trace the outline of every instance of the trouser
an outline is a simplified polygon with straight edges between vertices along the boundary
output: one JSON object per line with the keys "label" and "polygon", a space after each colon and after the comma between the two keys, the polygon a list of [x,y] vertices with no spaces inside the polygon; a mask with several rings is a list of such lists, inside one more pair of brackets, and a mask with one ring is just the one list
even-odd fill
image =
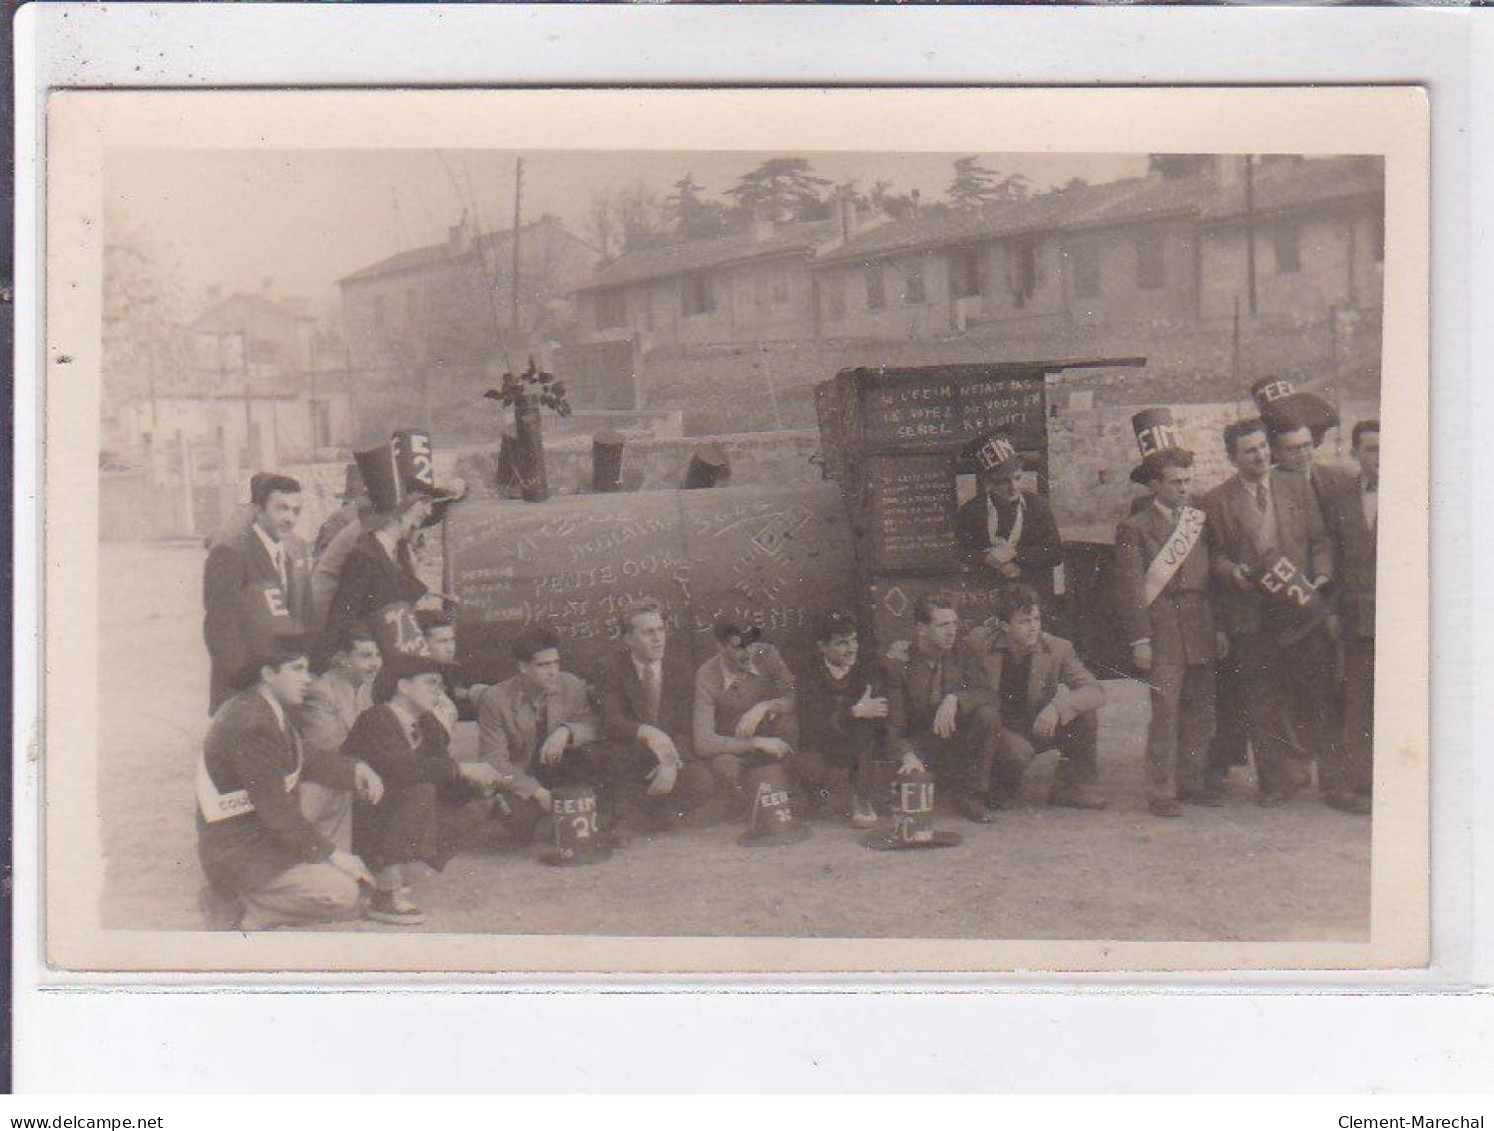
{"label": "trouser", "polygon": [[1372,791],[1373,767],[1374,687],[1374,637],[1349,639],[1345,642],[1344,725],[1341,741],[1343,756],[1343,776],[1348,791],[1367,794]]}
{"label": "trouser", "polygon": [[994,763],[1003,738],[1000,711],[995,705],[983,704],[957,717],[955,734],[946,740],[927,730],[912,737],[912,744],[925,764],[933,773],[938,786],[958,793],[984,797],[992,791]]}
{"label": "trouser", "polygon": [[714,778],[710,768],[681,751],[682,761],[672,788],[666,793],[650,793],[650,776],[659,765],[652,751],[640,743],[612,747],[607,755],[614,774],[617,816],[620,823],[627,823],[634,815],[641,815],[646,822],[658,823],[703,809],[714,792]]}
{"label": "trouser", "polygon": [[[745,778],[753,768],[773,764],[779,760],[767,755],[750,752],[746,754],[720,754],[710,759],[710,768],[732,812],[740,812],[748,801]],[[829,768],[822,755],[814,751],[795,750],[782,762],[789,776],[789,793],[801,805],[807,800],[817,800],[822,797],[829,779]]]}
{"label": "trouser", "polygon": [[296,864],[259,889],[239,895],[244,909],[240,926],[245,930],[263,930],[274,926],[335,921],[357,917],[361,910],[361,895],[357,881],[328,862]]}
{"label": "trouser", "polygon": [[1074,790],[1093,784],[1098,780],[1097,750],[1098,730],[1098,710],[1082,712],[1056,731],[1050,739],[1038,739],[1032,733],[1030,720],[1005,720],[993,764],[990,793],[1015,800],[1020,798],[1026,769],[1037,754],[1050,748],[1060,752],[1052,789],[1057,793]]}
{"label": "trouser", "polygon": [[1214,712],[1214,732],[1207,758],[1207,771],[1221,780],[1231,767],[1248,763],[1248,747],[1247,697],[1245,683],[1241,668],[1242,650],[1234,646],[1234,640],[1228,655],[1216,665]]}
{"label": "trouser", "polygon": [[313,782],[302,781],[299,786],[300,804],[303,815],[324,838],[340,851],[352,851],[353,797],[351,790],[338,789]]}
{"label": "trouser", "polygon": [[1149,673],[1151,713],[1148,729],[1146,756],[1147,797],[1149,801],[1177,800],[1183,795],[1200,792],[1214,728],[1215,690],[1215,672],[1208,664],[1153,664]]}
{"label": "trouser", "polygon": [[1347,789],[1342,748],[1344,721],[1344,703],[1342,681],[1342,662],[1337,644],[1321,626],[1281,650],[1285,660],[1286,689],[1293,729],[1306,756],[1318,763],[1319,785],[1326,795]]}
{"label": "trouser", "polygon": [[[603,745],[567,746],[556,762],[547,764],[535,762],[529,768],[533,777],[547,790],[586,787],[595,791],[597,828],[603,834],[616,833],[618,824],[617,801],[617,761],[612,750]],[[540,827],[550,820],[550,812],[530,798],[510,797],[508,801],[509,814],[504,822],[506,830],[519,842],[528,842]]]}
{"label": "trouser", "polygon": [[354,849],[372,871],[415,862],[427,863],[439,871],[472,838],[484,817],[487,806],[462,784],[440,787],[430,782],[395,787],[386,781],[384,794],[377,805],[358,803],[353,824]]}
{"label": "trouser", "polygon": [[1264,632],[1231,638],[1231,651],[1238,650],[1238,669],[1245,693],[1247,730],[1255,758],[1258,788],[1262,794],[1286,792],[1309,783],[1311,778],[1310,759],[1292,724],[1290,699],[1286,691],[1296,671],[1289,651]]}
{"label": "trouser", "polygon": [[826,768],[827,784],[834,783],[831,788],[849,788],[856,800],[867,804],[884,805],[889,801],[898,761],[890,753],[881,720],[853,722],[848,733],[822,738],[810,747]]}

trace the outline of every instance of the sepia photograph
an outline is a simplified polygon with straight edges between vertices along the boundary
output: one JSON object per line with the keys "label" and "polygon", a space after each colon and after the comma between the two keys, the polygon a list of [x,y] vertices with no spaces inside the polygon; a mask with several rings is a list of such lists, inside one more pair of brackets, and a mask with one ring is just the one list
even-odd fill
{"label": "sepia photograph", "polygon": [[[1426,121],[1415,91],[1157,91],[1136,115],[1125,91],[760,91],[255,94],[77,94],[52,98],[49,231],[47,800],[49,953],[57,967],[88,970],[942,970],[1412,966],[1426,961]],[[1002,98],[1047,99],[1052,113],[1001,125]]]}

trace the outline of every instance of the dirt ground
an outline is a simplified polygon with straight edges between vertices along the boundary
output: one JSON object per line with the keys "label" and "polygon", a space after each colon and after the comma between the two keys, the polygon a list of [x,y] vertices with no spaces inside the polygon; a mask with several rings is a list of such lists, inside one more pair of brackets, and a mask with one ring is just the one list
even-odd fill
{"label": "dirt ground", "polygon": [[[1141,750],[1148,708],[1139,684],[1112,680],[1101,719],[1101,776],[1112,806],[1100,813],[1043,807],[1055,755],[1045,755],[1031,768],[1024,806],[980,827],[947,815],[940,824],[964,835],[964,845],[943,851],[898,853],[868,851],[848,826],[823,820],[803,844],[765,849],[740,848],[735,827],[723,825],[637,841],[603,865],[577,869],[549,869],[524,853],[481,850],[464,855],[416,889],[432,932],[1163,940],[1360,940],[1368,937],[1370,822],[1325,808],[1310,794],[1274,811],[1255,806],[1248,772],[1237,770],[1226,808],[1189,809],[1182,820],[1160,821],[1145,812]],[[99,759],[103,843],[107,861],[103,922],[113,928],[188,929],[200,926],[191,779],[206,725],[208,664],[201,637],[201,548],[117,543],[102,546],[101,706],[106,735]],[[360,922],[344,929],[407,931]]]}

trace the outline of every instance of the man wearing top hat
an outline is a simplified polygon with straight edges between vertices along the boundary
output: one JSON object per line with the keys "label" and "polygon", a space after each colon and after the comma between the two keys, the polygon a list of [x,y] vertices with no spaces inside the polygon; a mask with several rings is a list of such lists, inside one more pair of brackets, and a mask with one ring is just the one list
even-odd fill
{"label": "man wearing top hat", "polygon": [[[369,621],[378,610],[393,603],[422,604],[434,599],[416,574],[410,541],[416,532],[436,518],[439,507],[451,497],[436,487],[432,472],[429,439],[422,433],[402,432],[384,446],[354,453],[369,495],[372,512],[343,563],[324,629],[327,638],[335,641],[352,621]],[[334,538],[331,547],[337,547],[339,539]]]}
{"label": "man wearing top hat", "polygon": [[1344,661],[1343,686],[1343,727],[1336,764],[1319,768],[1327,803],[1356,814],[1369,812],[1372,774],[1376,575],[1376,545],[1378,524],[1379,420],[1361,420],[1352,429],[1352,454],[1359,467],[1359,475],[1341,478],[1323,497],[1325,522],[1334,545],[1337,567],[1337,601]]}
{"label": "man wearing top hat", "polygon": [[518,668],[517,674],[486,689],[480,697],[477,708],[480,757],[496,771],[497,787],[511,803],[511,829],[519,840],[528,839],[542,816],[551,810],[551,791],[560,786],[589,787],[597,792],[598,821],[603,842],[617,846],[614,772],[606,751],[598,747],[599,721],[583,680],[562,668],[560,635],[550,625],[535,624],[520,631],[511,645]]}
{"label": "man wearing top hat", "polygon": [[376,889],[366,913],[374,920],[399,925],[417,925],[425,921],[424,911],[412,901],[408,866],[424,862],[439,871],[458,848],[475,819],[467,819],[461,804],[497,787],[497,774],[485,763],[459,763],[449,755],[447,733],[433,714],[442,689],[438,663],[428,654],[389,650],[373,685],[374,706],[359,716],[343,745],[344,756],[368,763],[380,776],[385,786],[381,798],[359,810],[354,825],[355,846],[372,871]]}
{"label": "man wearing top hat", "polygon": [[958,811],[972,822],[989,823],[994,820],[992,768],[1002,739],[1001,715],[978,658],[968,649],[958,648],[960,623],[951,598],[940,593],[921,593],[912,607],[915,637],[906,655],[888,653],[888,730],[894,754],[910,769],[923,770],[927,764],[942,781],[941,788],[954,796]]}
{"label": "man wearing top hat", "polygon": [[337,781],[348,792],[356,787],[354,763],[338,754],[304,750],[289,715],[300,706],[311,679],[305,633],[269,630],[251,632],[245,659],[234,683],[240,688],[217,712],[206,737],[195,779],[198,854],[210,887],[204,893],[204,909],[210,926],[246,930],[357,917],[363,904],[360,884],[373,885],[363,861],[327,839],[303,813],[300,794],[303,777],[315,769],[323,782]]}
{"label": "man wearing top hat", "polygon": [[[1229,649],[1242,687],[1247,729],[1255,754],[1260,805],[1274,808],[1310,782],[1309,750],[1292,727],[1290,706],[1293,684],[1303,677],[1296,659],[1296,643],[1321,627],[1322,601],[1317,592],[1333,575],[1333,553],[1316,500],[1303,477],[1273,469],[1266,426],[1260,419],[1235,422],[1224,429],[1224,444],[1237,473],[1207,494],[1203,500],[1216,592],[1216,610],[1229,637]],[[1289,585],[1278,580],[1283,573],[1293,577]],[[1313,615],[1308,620],[1298,614],[1305,609]]]}
{"label": "man wearing top hat", "polygon": [[624,801],[641,808],[644,821],[653,830],[666,830],[691,811],[700,808],[714,790],[710,768],[695,758],[691,738],[691,690],[671,679],[672,671],[665,658],[668,633],[661,605],[650,598],[626,604],[617,617],[622,647],[614,653],[603,675],[601,694],[601,740],[610,747]]}
{"label": "man wearing top hat", "polygon": [[970,454],[976,466],[980,491],[958,509],[955,530],[965,565],[995,585],[1016,580],[1037,589],[1045,605],[1051,605],[1054,594],[1053,570],[1063,562],[1062,540],[1049,501],[1040,494],[1019,489],[1022,456],[1007,438],[991,435],[971,445]]}
{"label": "man wearing top hat", "polygon": [[717,616],[713,626],[718,652],[698,667],[694,682],[691,738],[696,755],[710,765],[731,809],[736,812],[746,805],[745,776],[749,769],[772,762],[784,763],[795,786],[815,809],[821,804],[825,769],[813,752],[799,752],[794,676],[775,647],[761,639],[760,629],[727,612]]}
{"label": "man wearing top hat", "polygon": [[1228,637],[1215,629],[1212,605],[1209,543],[1204,512],[1189,505],[1194,458],[1184,446],[1169,409],[1149,409],[1131,419],[1143,460],[1131,473],[1132,480],[1149,488],[1150,505],[1125,517],[1118,525],[1115,544],[1117,613],[1135,665],[1151,688],[1151,710],[1146,749],[1146,773],[1149,810],[1161,818],[1181,816],[1181,804],[1223,805],[1223,793],[1205,782],[1206,759],[1214,725],[1215,661],[1227,653]]}
{"label": "man wearing top hat", "polygon": [[285,620],[287,628],[306,629],[309,610],[309,573],[304,547],[293,533],[302,508],[301,484],[289,476],[258,472],[251,481],[252,522],[243,530],[212,545],[204,569],[204,635],[211,660],[210,713],[214,713],[234,692],[233,681],[250,659],[248,622],[264,614]]}

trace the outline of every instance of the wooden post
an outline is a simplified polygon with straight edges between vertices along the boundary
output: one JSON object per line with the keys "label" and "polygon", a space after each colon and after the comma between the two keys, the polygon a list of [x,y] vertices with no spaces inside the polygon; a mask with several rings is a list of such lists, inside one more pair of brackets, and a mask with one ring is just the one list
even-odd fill
{"label": "wooden post", "polygon": [[180,510],[181,528],[184,534],[190,536],[195,534],[194,480],[189,442],[184,431],[178,428],[176,435],[176,447],[181,470],[180,481],[181,496],[179,502]]}

